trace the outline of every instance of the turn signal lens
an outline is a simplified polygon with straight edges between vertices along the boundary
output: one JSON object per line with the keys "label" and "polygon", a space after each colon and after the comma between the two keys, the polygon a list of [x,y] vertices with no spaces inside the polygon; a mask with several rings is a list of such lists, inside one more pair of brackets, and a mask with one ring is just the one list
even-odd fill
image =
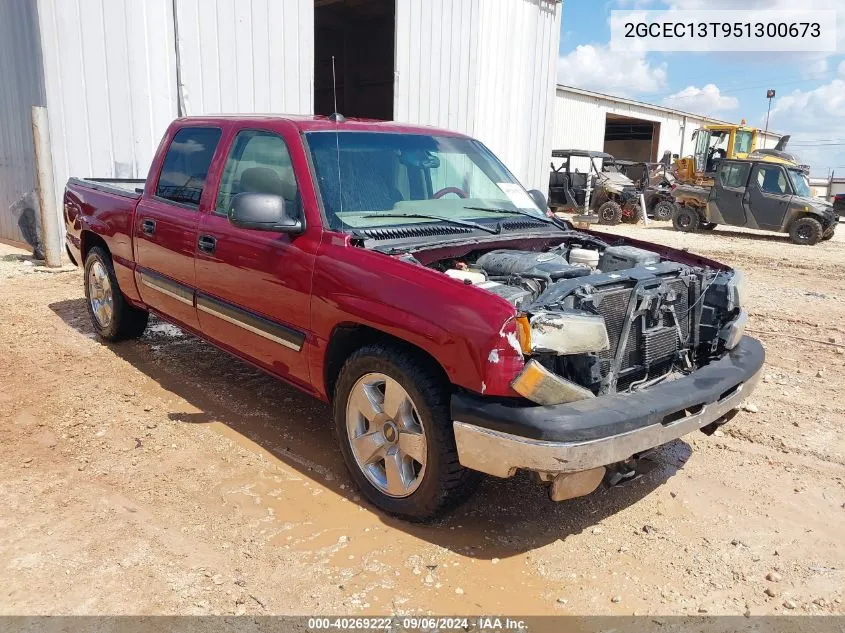
{"label": "turn signal lens", "polygon": [[516,317],[515,321],[516,329],[516,336],[523,354],[530,355],[532,350],[531,339],[531,327],[529,319],[527,315],[521,315]]}

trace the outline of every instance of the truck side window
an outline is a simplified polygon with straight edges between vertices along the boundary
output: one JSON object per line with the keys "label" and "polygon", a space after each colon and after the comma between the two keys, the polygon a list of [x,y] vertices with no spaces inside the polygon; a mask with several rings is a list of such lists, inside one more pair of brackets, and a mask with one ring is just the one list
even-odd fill
{"label": "truck side window", "polygon": [[200,202],[209,167],[221,135],[221,130],[217,128],[186,127],[176,133],[165,156],[158,182],[155,195],[177,203],[197,207]]}
{"label": "truck side window", "polygon": [[723,164],[719,177],[723,187],[740,188],[744,188],[746,184],[748,177],[750,165],[746,163],[731,163],[727,164]]}
{"label": "truck side window", "polygon": [[757,179],[757,183],[761,191],[774,194],[783,194],[787,192],[787,183],[783,171],[780,167],[776,166],[762,166],[758,167]]}
{"label": "truck side window", "polygon": [[227,215],[233,197],[240,193],[261,193],[278,195],[290,203],[298,202],[298,189],[288,148],[284,140],[277,135],[266,131],[246,130],[240,132],[236,137],[224,168],[215,206],[215,214]]}

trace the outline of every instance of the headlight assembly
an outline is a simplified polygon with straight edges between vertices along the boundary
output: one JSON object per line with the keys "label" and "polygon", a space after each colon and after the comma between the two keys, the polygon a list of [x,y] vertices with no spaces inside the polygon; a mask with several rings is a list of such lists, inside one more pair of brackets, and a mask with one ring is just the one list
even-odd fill
{"label": "headlight assembly", "polygon": [[748,315],[743,309],[739,314],[737,318],[727,325],[721,330],[719,335],[724,342],[725,348],[729,350],[737,346],[744,335],[748,319]]}
{"label": "headlight assembly", "polygon": [[731,278],[727,284],[727,307],[730,312],[745,305],[747,296],[747,281],[745,273],[739,269],[735,269]]}
{"label": "headlight assembly", "polygon": [[603,316],[582,312],[539,312],[530,316],[530,347],[533,352],[543,352],[563,355],[602,351],[609,348],[609,338]]}

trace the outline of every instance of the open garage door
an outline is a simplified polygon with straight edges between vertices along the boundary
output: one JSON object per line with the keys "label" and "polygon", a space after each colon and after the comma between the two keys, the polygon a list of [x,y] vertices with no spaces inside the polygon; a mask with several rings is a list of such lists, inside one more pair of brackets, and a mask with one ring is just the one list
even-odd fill
{"label": "open garage door", "polygon": [[604,147],[604,151],[611,154],[616,158],[648,162],[656,162],[658,158],[658,148],[660,132],[660,123],[612,114],[606,114],[606,121]]}
{"label": "open garage door", "polygon": [[389,120],[393,118],[395,14],[395,0],[314,0],[315,51],[314,84],[314,110],[316,114],[328,115],[334,111],[334,98],[332,80],[332,56],[335,60],[337,87],[337,110],[345,116]]}

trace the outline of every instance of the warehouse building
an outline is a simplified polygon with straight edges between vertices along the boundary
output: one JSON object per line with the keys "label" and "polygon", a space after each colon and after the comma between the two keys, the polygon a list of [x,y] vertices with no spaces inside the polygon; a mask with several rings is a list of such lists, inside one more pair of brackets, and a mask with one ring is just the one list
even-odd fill
{"label": "warehouse building", "polygon": [[558,0],[0,0],[0,238],[21,240],[17,216],[36,184],[30,125],[30,105],[46,105],[48,110],[57,196],[70,175],[143,179],[165,127],[176,116],[229,112],[250,113],[329,114],[333,111],[332,56],[335,60],[338,109],[346,115],[398,120],[455,129],[479,138],[497,153],[526,186],[543,188],[547,185],[561,11]]}
{"label": "warehouse building", "polygon": [[[642,161],[658,161],[666,151],[679,156],[692,155],[694,143],[692,137],[694,131],[706,124],[729,124],[730,122],[665,107],[558,84],[556,91],[552,143],[554,149],[583,149],[608,152],[618,158]],[[774,147],[781,135],[770,132],[764,135],[764,147]]]}

